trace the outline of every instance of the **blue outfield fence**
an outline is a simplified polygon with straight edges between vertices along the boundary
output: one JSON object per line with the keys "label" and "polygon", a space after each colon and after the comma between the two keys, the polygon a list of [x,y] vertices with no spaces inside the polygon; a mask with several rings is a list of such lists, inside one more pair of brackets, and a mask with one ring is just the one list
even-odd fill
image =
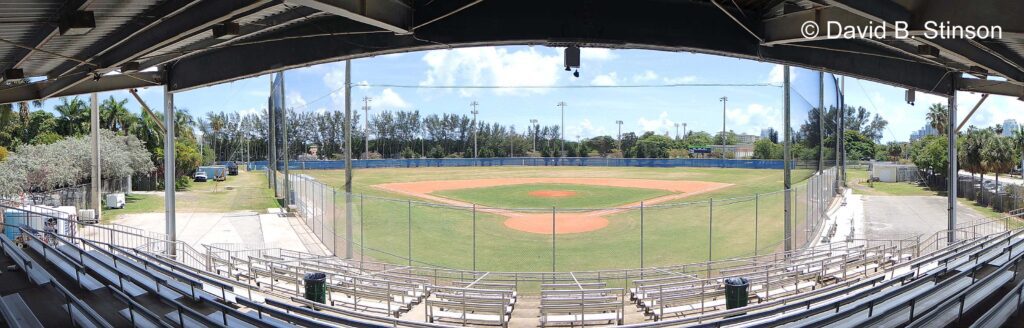
{"label": "blue outfield fence", "polygon": [[[434,159],[427,158],[419,159],[388,159],[352,160],[352,168],[403,168],[426,167],[475,167],[498,166],[584,166],[607,167],[705,167],[728,168],[763,169],[783,169],[784,160],[732,159],[698,159],[688,158],[664,159],[642,158],[550,158],[523,157],[519,158],[456,158]],[[289,169],[345,169],[345,161],[338,160],[326,161],[289,161]],[[262,170],[267,168],[267,161],[248,162],[248,170]],[[794,169],[814,164],[794,161]],[[278,168],[283,170],[283,164],[279,164]]]}

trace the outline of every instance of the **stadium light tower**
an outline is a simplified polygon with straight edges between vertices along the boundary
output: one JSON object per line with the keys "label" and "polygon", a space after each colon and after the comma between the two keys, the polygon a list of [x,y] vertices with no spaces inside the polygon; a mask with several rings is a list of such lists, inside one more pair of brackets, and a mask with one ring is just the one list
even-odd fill
{"label": "stadium light tower", "polygon": [[478,130],[476,121],[476,117],[479,112],[477,111],[478,102],[474,100],[470,104],[473,108],[470,113],[473,114],[473,121],[474,147],[474,158],[478,158],[477,137],[477,130]]}
{"label": "stadium light tower", "polygon": [[622,143],[621,145],[621,127],[624,122],[621,120],[616,120],[615,122],[618,126],[618,133],[617,138],[619,146],[618,144],[618,146],[621,152]]}
{"label": "stadium light tower", "polygon": [[683,124],[682,122],[683,130],[683,137],[685,138],[687,134],[686,129],[687,125],[688,124],[684,122]]}
{"label": "stadium light tower", "polygon": [[561,146],[560,157],[564,157],[565,147],[564,149],[565,143],[565,137],[564,132],[565,134],[564,125],[564,110],[565,106],[567,106],[566,102],[562,101],[560,101],[556,106],[560,107],[561,109],[561,128],[560,126],[561,134]]}
{"label": "stadium light tower", "polygon": [[725,157],[725,152],[727,140],[726,129],[726,106],[728,99],[725,95],[718,100],[723,101],[723,116],[721,142],[722,146],[721,153],[721,158],[724,159]]}
{"label": "stadium light tower", "polygon": [[581,157],[580,155],[581,147],[581,137],[580,135],[576,135],[577,145],[577,149],[576,154],[577,152],[577,157]]}
{"label": "stadium light tower", "polygon": [[674,124],[676,135],[675,139],[678,140],[679,140],[680,137],[679,132],[680,123],[674,123]]}
{"label": "stadium light tower", "polygon": [[369,159],[368,146],[369,138],[369,134],[368,111],[371,109],[368,102],[372,101],[372,98],[364,96],[363,100],[364,104],[363,109],[365,114],[364,115],[365,124],[364,129],[364,159]]}
{"label": "stadium light tower", "polygon": [[538,127],[537,126],[538,120],[536,119],[530,119],[531,126],[533,130],[533,152],[536,152],[536,143],[538,131]]}

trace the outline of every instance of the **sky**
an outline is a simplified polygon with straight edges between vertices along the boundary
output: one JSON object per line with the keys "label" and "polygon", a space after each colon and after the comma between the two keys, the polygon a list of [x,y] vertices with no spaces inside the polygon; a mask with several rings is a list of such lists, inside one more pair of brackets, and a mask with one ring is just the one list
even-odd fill
{"label": "sky", "polygon": [[[534,118],[544,125],[561,124],[559,102],[565,101],[566,139],[617,134],[616,120],[623,120],[622,131],[669,133],[675,135],[675,123],[686,124],[687,130],[720,131],[722,124],[722,97],[726,96],[726,128],[740,133],[758,134],[762,128],[782,126],[782,67],[778,65],[728,57],[680,52],[584,48],[578,79],[562,67],[562,49],[539,46],[504,46],[452,49],[385,55],[352,61],[353,111],[363,107],[362,97],[372,98],[370,115],[385,110],[418,110],[422,113],[470,113],[470,102],[478,102],[479,120],[515,125],[519,132]],[[907,141],[912,132],[924,126],[928,105],[938,102],[945,103],[947,99],[918,92],[915,107],[904,102],[904,90],[873,82],[846,78],[846,102],[882,115],[890,123],[882,141]],[[336,62],[286,71],[286,103],[299,112],[344,111],[344,62]],[[175,105],[197,116],[220,111],[250,113],[266,110],[270,77],[265,75],[175,94]],[[977,126],[992,126],[1010,117],[1024,122],[1024,102],[1005,96],[991,96],[968,123]],[[140,89],[140,96],[154,109],[162,108],[162,87]],[[961,120],[980,98],[980,94],[961,92],[957,95]],[[101,93],[100,97],[129,98],[128,108],[137,114],[141,106],[125,91]],[[446,86],[519,86],[515,88],[450,88]],[[690,84],[682,87],[637,88],[628,86]],[[776,84],[772,86],[725,86],[721,84]],[[51,99],[44,106],[49,109],[59,101]],[[692,84],[719,84],[715,86],[696,86]],[[794,79],[808,78],[797,73]],[[585,86],[617,86],[595,88]]]}

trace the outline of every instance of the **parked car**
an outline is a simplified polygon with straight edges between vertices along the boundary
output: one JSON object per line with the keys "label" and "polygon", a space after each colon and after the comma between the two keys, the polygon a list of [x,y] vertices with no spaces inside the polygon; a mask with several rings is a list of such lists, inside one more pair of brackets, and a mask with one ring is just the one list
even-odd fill
{"label": "parked car", "polygon": [[206,182],[208,179],[206,172],[202,171],[197,171],[194,176],[194,181],[197,182]]}
{"label": "parked car", "polygon": [[228,171],[228,175],[238,175],[238,164],[232,161],[226,161],[217,163],[226,167]]}

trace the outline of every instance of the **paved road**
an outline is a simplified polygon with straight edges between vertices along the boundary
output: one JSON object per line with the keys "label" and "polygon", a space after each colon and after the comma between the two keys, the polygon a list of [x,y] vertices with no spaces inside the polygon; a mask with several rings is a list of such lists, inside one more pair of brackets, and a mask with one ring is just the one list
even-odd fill
{"label": "paved road", "polygon": [[[871,196],[863,195],[864,221],[864,236],[869,239],[896,239],[907,238],[920,234],[930,235],[947,228],[947,198],[940,196]],[[988,219],[973,209],[966,206],[958,206],[958,223],[973,222],[981,222]]]}

